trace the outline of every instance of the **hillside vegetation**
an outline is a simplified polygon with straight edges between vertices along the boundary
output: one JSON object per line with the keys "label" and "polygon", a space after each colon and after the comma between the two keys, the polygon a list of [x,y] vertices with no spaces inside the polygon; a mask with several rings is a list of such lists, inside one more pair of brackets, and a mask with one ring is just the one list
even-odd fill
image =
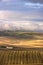
{"label": "hillside vegetation", "polygon": [[2,44],[6,45],[4,44],[11,45],[15,45],[20,46],[21,45],[22,46],[27,45],[24,47],[43,47],[43,33],[31,32],[20,32],[8,31],[1,31],[0,34],[0,45],[4,45]]}

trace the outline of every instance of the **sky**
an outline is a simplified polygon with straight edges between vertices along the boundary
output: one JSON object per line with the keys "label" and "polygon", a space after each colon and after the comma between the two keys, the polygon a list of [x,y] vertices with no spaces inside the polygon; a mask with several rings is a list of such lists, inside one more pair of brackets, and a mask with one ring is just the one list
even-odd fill
{"label": "sky", "polygon": [[0,0],[0,30],[23,30],[30,31],[28,30],[35,31],[43,31],[43,0]]}

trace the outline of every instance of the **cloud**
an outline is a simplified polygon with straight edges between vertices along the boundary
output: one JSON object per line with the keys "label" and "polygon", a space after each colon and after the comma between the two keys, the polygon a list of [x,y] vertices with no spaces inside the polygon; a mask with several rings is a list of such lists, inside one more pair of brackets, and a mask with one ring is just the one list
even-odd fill
{"label": "cloud", "polygon": [[[43,30],[43,0],[1,0],[0,5],[0,30],[34,30],[32,31],[39,30]],[[37,9],[36,10],[36,8],[37,8]]]}
{"label": "cloud", "polygon": [[38,31],[43,30],[43,22],[39,23],[41,22],[37,22],[25,21],[9,21],[11,22],[7,21],[2,21],[4,22],[0,23],[1,27],[0,25],[0,30],[22,30],[29,31],[29,30],[33,31],[37,31],[40,30]]}
{"label": "cloud", "polygon": [[[22,12],[16,12],[16,11],[0,11],[0,30],[27,30],[28,32],[29,30],[35,31],[35,30],[43,30],[43,22],[41,22],[41,20],[43,21],[42,19],[43,19],[43,17],[42,17],[36,14],[35,16],[32,12],[31,14],[27,14]],[[40,20],[40,22],[38,20]],[[33,14],[33,15],[32,15]],[[40,19],[41,19],[41,20]]]}
{"label": "cloud", "polygon": [[18,21],[22,21],[20,20],[25,21],[25,20],[28,21],[26,20],[31,21],[29,20],[34,21],[43,21],[43,15],[42,17],[41,13],[32,11],[32,12],[27,13],[14,11],[7,11],[1,10],[0,13],[0,20],[12,21],[10,20],[14,21],[17,20]]}
{"label": "cloud", "polygon": [[11,11],[2,11],[1,9],[0,14],[0,19],[3,20],[16,20],[14,19],[18,17],[21,16],[21,14],[17,12]]}
{"label": "cloud", "polygon": [[32,2],[28,3],[29,2],[25,3],[26,6],[35,8],[39,8],[43,7],[43,4],[37,3],[30,3]]}
{"label": "cloud", "polygon": [[9,24],[6,24],[6,22],[3,26],[5,30],[10,30]]}
{"label": "cloud", "polygon": [[21,0],[24,1],[28,2],[39,3],[43,3],[43,0]]}
{"label": "cloud", "polygon": [[22,1],[28,2],[39,3],[43,3],[43,0],[0,0],[5,2],[10,1],[19,1],[24,2]]}
{"label": "cloud", "polygon": [[25,1],[25,5],[29,8],[43,8],[43,0],[23,0],[21,1]]}
{"label": "cloud", "polygon": [[31,11],[36,9],[37,7],[37,11],[39,9],[43,9],[43,3],[37,2],[36,3],[29,1],[29,2],[21,0],[2,0],[1,4],[0,5],[0,10],[10,10],[19,11],[23,12],[22,11],[28,12],[27,11],[29,12],[29,9]]}

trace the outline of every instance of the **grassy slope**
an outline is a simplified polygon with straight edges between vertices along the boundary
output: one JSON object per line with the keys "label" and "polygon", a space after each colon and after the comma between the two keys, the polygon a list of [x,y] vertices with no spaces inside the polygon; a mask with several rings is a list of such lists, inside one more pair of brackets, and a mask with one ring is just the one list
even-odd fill
{"label": "grassy slope", "polygon": [[28,47],[43,47],[43,33],[38,33],[34,32],[36,33],[31,32],[33,33],[29,32],[0,32],[0,45],[4,44],[13,45],[18,45],[16,46],[22,45],[20,46],[24,45],[22,46],[26,45]]}

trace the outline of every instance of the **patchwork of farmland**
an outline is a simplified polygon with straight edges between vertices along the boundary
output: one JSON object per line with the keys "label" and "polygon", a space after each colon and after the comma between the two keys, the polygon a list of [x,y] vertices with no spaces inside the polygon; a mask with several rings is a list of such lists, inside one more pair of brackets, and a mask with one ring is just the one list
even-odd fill
{"label": "patchwork of farmland", "polygon": [[31,64],[37,64],[35,65],[43,63],[43,50],[8,50],[10,49],[6,50],[1,50],[0,48],[0,65],[10,65],[21,64],[21,65],[25,64],[23,65],[28,64],[28,65]]}
{"label": "patchwork of farmland", "polygon": [[24,46],[29,48],[30,46],[30,48],[33,47],[31,48],[36,47],[43,47],[43,33],[33,32],[20,32],[8,31],[0,31],[0,45],[9,45],[18,46],[22,46],[26,45]]}
{"label": "patchwork of farmland", "polygon": [[38,33],[24,32],[11,32],[7,31],[9,32],[0,32],[0,65],[17,65],[15,64],[20,65],[43,65],[43,33]]}

